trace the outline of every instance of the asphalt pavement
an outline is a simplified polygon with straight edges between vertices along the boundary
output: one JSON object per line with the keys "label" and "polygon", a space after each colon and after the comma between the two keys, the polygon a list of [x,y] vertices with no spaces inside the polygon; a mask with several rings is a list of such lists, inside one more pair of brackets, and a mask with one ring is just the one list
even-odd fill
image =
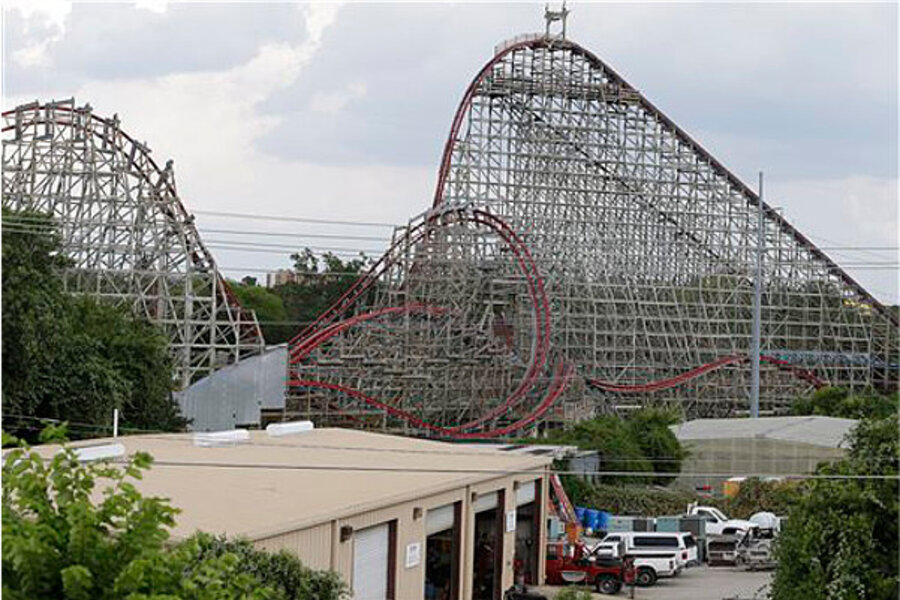
{"label": "asphalt pavement", "polygon": [[[735,567],[709,567],[705,565],[685,570],[676,578],[660,578],[655,586],[644,588],[635,588],[635,600],[763,600],[766,596],[766,591],[772,576],[772,571],[754,572]],[[551,586],[538,586],[534,591],[539,591],[551,599],[564,588]],[[623,589],[617,596],[606,596],[599,594],[593,594],[594,599],[613,599],[623,600],[630,597],[628,589]]]}

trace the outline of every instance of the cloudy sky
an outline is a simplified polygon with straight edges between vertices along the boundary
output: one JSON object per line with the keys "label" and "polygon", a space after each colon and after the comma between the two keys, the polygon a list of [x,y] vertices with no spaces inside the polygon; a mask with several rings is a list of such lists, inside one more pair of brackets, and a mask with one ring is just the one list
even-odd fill
{"label": "cloudy sky", "polygon": [[[542,30],[543,4],[423,4],[169,3],[152,0],[126,4],[70,4],[62,1],[6,0],[3,13],[3,109],[28,100],[75,97],[78,103],[90,102],[99,114],[119,113],[125,130],[148,143],[159,163],[174,157],[179,192],[227,275],[234,277],[287,265],[288,246],[382,249],[389,227],[305,223],[287,218],[401,223],[428,207],[443,143],[462,92],[498,42],[518,34]],[[765,170],[769,202],[830,254],[882,301],[898,302],[897,264],[898,228],[898,10],[896,4],[783,4],[570,3],[569,36],[596,53],[754,188],[757,170]],[[241,219],[211,215],[210,211],[279,215],[281,220]]]}

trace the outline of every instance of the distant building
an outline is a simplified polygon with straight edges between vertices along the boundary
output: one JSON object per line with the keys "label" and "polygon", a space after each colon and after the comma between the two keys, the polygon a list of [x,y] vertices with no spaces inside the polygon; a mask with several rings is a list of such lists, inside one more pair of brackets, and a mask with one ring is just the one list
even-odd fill
{"label": "distant building", "polygon": [[[156,458],[153,466],[136,485],[144,495],[168,497],[181,511],[172,537],[182,540],[198,530],[248,538],[256,547],[272,551],[285,549],[297,555],[309,568],[336,570],[352,588],[354,600],[380,599],[419,600],[434,598],[499,598],[518,578],[534,585],[544,581],[548,480],[552,454],[533,454],[528,447],[500,450],[341,429],[315,429],[290,435],[273,436],[261,431],[245,432],[246,439],[225,445],[200,447],[191,434],[145,435],[116,438],[128,454],[143,450]],[[75,448],[114,442],[110,439],[75,443]],[[36,450],[50,457],[59,447],[43,445]]]}
{"label": "distant building", "polygon": [[709,484],[714,490],[721,491],[723,482],[733,476],[749,476],[754,475],[779,477],[813,473],[819,463],[841,459],[846,453],[846,437],[857,424],[857,420],[818,416],[791,416],[783,417],[704,419],[694,420],[670,427],[690,455],[682,464],[682,476],[676,481],[685,488]]}
{"label": "distant building", "polygon": [[280,269],[273,272],[268,272],[266,275],[266,287],[270,288],[289,283],[297,282],[297,275],[295,271],[288,269]]}

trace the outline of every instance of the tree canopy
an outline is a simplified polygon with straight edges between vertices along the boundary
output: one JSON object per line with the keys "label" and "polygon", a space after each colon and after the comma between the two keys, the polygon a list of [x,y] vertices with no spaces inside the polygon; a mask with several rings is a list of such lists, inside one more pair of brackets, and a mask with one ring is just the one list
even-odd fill
{"label": "tree canopy", "polygon": [[666,486],[675,479],[667,474],[680,473],[681,464],[687,453],[669,427],[678,421],[677,415],[665,410],[653,408],[643,408],[624,418],[613,415],[606,415],[577,423],[568,429],[550,432],[545,439],[525,441],[571,445],[598,452],[599,470],[606,471],[648,473],[646,477],[630,475],[605,475],[599,479],[604,483],[654,483]]}
{"label": "tree canopy", "polygon": [[306,248],[300,252],[292,254],[294,280],[271,288],[260,287],[253,277],[245,277],[240,283],[231,281],[231,285],[243,306],[255,310],[267,344],[277,344],[287,342],[328,308],[357,280],[368,262],[364,254],[360,254],[359,258],[344,260],[329,252],[317,257],[312,250]]}
{"label": "tree canopy", "polygon": [[831,387],[824,387],[805,397],[796,399],[792,405],[791,412],[795,415],[816,415],[855,419],[874,417],[879,418],[897,414],[900,409],[900,393],[895,392],[891,395],[883,395],[871,390],[858,393],[852,393],[845,388]]}
{"label": "tree canopy", "polygon": [[51,219],[36,213],[19,213],[19,217],[26,216],[32,225],[25,229],[12,227],[4,230],[2,245],[3,274],[2,337],[2,402],[6,427],[27,436],[41,418],[59,419],[94,426],[111,422],[113,407],[122,410],[122,426],[158,430],[180,430],[185,424],[171,395],[172,373],[166,338],[152,324],[133,316],[127,308],[97,301],[90,297],[69,295],[64,291],[60,274],[70,263],[64,256]]}
{"label": "tree canopy", "polygon": [[821,465],[817,471],[818,478],[808,481],[803,494],[791,510],[776,547],[778,563],[772,587],[772,600],[855,599],[888,600],[898,598],[898,530],[900,486],[897,479],[900,456],[900,419],[895,415],[862,420],[851,434],[848,455],[841,461]]}

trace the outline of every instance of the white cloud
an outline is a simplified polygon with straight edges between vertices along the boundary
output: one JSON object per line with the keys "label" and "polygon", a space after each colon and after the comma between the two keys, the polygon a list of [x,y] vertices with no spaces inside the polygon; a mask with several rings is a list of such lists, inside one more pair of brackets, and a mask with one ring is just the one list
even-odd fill
{"label": "white cloud", "polygon": [[50,60],[48,50],[53,41],[50,37],[38,42],[31,43],[13,52],[13,60],[20,66],[24,68],[35,68],[46,67],[50,65]]}
{"label": "white cloud", "polygon": [[[176,159],[176,178],[187,208],[402,223],[428,206],[441,143],[460,92],[488,57],[492,42],[540,24],[540,8],[492,8],[493,13],[477,13],[473,7],[355,7],[339,17],[337,4],[304,4],[305,34],[294,40],[290,25],[277,37],[255,37],[237,57],[189,73],[181,61],[161,76],[145,74],[147,70],[114,77],[98,68],[72,88],[64,88],[67,74],[59,63],[44,70],[40,98],[76,96],[79,102],[91,102],[99,114],[119,113],[125,130],[147,141],[160,165],[170,156]],[[879,157],[889,156],[883,145],[866,133],[851,142],[834,144],[835,134],[824,136],[835,124],[824,119],[803,118],[836,99],[846,103],[846,97],[830,92],[850,81],[860,110],[848,114],[884,114],[871,109],[873,98],[890,98],[894,69],[882,68],[885,35],[873,35],[871,44],[858,44],[853,40],[874,29],[867,22],[880,15],[863,9],[846,39],[834,32],[845,30],[850,7],[822,10],[784,6],[745,11],[741,6],[668,6],[660,11],[654,4],[609,5],[577,12],[571,28],[575,36],[643,90],[716,156],[751,181],[757,167],[767,169],[767,196],[786,209],[787,217],[814,240],[831,239],[843,246],[897,246],[897,174],[870,167]],[[21,12],[31,31],[8,55],[16,64],[44,65],[68,25],[74,35],[78,12],[70,20],[68,3],[19,0],[7,5]],[[758,109],[747,115],[735,110],[733,100],[757,89],[760,72],[775,81],[766,90],[791,90],[802,103],[757,103]],[[897,275],[883,270],[847,270],[885,301],[897,299]],[[285,259],[282,255],[214,250],[221,265],[268,265]],[[308,140],[307,153],[262,152],[263,137],[282,132],[290,141]],[[323,161],[322,140],[342,148],[356,144],[365,160]],[[418,26],[386,36],[377,19],[418,18]],[[798,121],[830,123],[822,138],[798,135]],[[660,62],[660,48],[672,46],[673,35],[683,27],[692,34],[678,39],[678,55]],[[391,147],[435,158],[392,162]],[[312,119],[347,126],[334,137],[330,128],[316,129]],[[810,79],[818,84],[807,87],[785,88],[785,81]],[[92,58],[116,47],[101,37]],[[227,34],[214,30],[197,32],[197,42]],[[438,143],[410,132],[440,130]],[[710,124],[709,106],[724,106],[717,123]],[[642,46],[635,47],[634,28],[625,25],[640,23]],[[267,222],[253,228],[283,229],[289,224]],[[828,55],[819,38],[842,52]],[[32,101],[37,90],[10,101]],[[838,263],[859,261],[833,253]],[[177,5],[169,6],[166,18],[175,18]],[[135,64],[155,60],[143,52]],[[53,33],[48,39],[34,34],[42,29]],[[388,125],[368,130],[359,123]],[[459,46],[460,33],[473,41]],[[712,94],[716,100],[705,104],[699,101]],[[254,28],[269,31],[261,19]]]}
{"label": "white cloud", "polygon": [[4,10],[18,11],[26,21],[26,25],[36,19],[44,22],[62,31],[65,30],[66,21],[72,9],[72,0],[4,0]]}
{"label": "white cloud", "polygon": [[53,45],[59,42],[65,34],[66,28],[66,22],[72,9],[72,3],[68,0],[6,0],[4,10],[15,11],[20,13],[23,19],[23,33],[27,36],[33,30],[40,27],[49,30],[41,39],[31,39],[22,47],[12,52],[12,58],[20,66],[24,68],[47,68],[51,63],[49,52]]}
{"label": "white cloud", "polygon": [[786,218],[874,295],[885,303],[900,303],[900,290],[896,265],[898,258],[898,194],[898,180],[894,178],[880,178],[864,176],[852,176],[832,179],[766,181],[766,195],[770,204],[783,208]]}
{"label": "white cloud", "polygon": [[[189,210],[212,210],[264,214],[302,215],[328,219],[361,220],[402,223],[428,205],[434,174],[433,167],[351,166],[326,165],[280,158],[257,150],[256,141],[282,124],[283,117],[262,114],[257,108],[268,96],[301,79],[304,67],[314,60],[325,32],[338,16],[335,5],[304,5],[307,31],[304,41],[293,45],[282,43],[261,45],[253,59],[227,70],[112,81],[90,80],[73,91],[79,103],[90,102],[98,115],[120,114],[123,129],[140,141],[146,141],[159,165],[172,156],[175,160],[175,175],[179,193]],[[286,263],[288,251],[280,255],[214,249],[219,265],[258,266],[257,273]],[[333,98],[339,104],[366,92],[362,83],[352,83]],[[255,225],[256,229],[278,230],[291,224],[268,223]],[[73,90],[46,90],[47,97],[69,97]],[[11,98],[10,105],[27,101],[31,98]]]}
{"label": "white cloud", "polygon": [[166,0],[136,0],[134,4],[135,8],[146,10],[158,14],[163,14],[167,11],[169,2]]}
{"label": "white cloud", "polygon": [[330,114],[336,114],[340,112],[353,100],[365,96],[367,89],[364,83],[358,82],[353,82],[343,89],[330,92],[315,92],[310,100],[309,107],[311,111],[316,112]]}

